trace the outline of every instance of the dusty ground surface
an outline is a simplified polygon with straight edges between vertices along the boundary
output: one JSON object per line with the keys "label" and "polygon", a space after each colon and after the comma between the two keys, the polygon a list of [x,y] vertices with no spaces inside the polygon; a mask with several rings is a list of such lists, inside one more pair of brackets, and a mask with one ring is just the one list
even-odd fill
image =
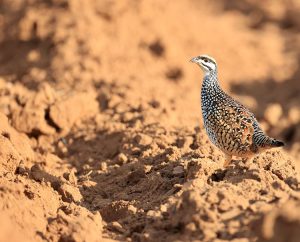
{"label": "dusty ground surface", "polygon": [[[229,1],[154,1],[30,0],[1,0],[0,5],[0,190],[0,241],[229,241],[300,241],[300,200],[298,168],[300,164],[300,84],[300,33],[300,5],[298,0],[263,1],[255,0]],[[255,158],[252,165],[236,160],[226,171],[222,167],[225,158],[208,140],[203,128],[199,103],[202,72],[187,61],[192,57],[203,53],[210,54],[218,60],[221,85],[253,111],[269,134],[285,141],[287,145],[284,149],[272,150]]]}

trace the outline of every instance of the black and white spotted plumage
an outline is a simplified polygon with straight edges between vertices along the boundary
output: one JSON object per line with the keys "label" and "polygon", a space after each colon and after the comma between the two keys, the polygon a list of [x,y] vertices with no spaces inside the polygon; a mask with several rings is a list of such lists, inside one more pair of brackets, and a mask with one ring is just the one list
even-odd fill
{"label": "black and white spotted plumage", "polygon": [[247,108],[224,92],[219,85],[217,69],[217,65],[214,59],[206,55],[202,55],[194,58],[191,61],[199,65],[205,73],[201,91],[201,104],[204,126],[211,141],[215,145],[225,153],[227,157],[231,157],[232,155],[242,157],[250,157],[258,153],[263,150],[270,148],[283,146],[283,142],[276,140],[265,135],[260,127],[258,122],[252,113]]}

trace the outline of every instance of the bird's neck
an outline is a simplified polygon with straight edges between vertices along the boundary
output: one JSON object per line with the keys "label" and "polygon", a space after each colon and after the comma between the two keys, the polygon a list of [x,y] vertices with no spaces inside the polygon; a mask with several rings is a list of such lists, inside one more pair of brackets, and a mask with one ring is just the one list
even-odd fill
{"label": "bird's neck", "polygon": [[203,78],[202,91],[208,90],[206,91],[213,90],[219,90],[220,88],[218,78],[217,72],[215,71],[212,71],[205,73],[204,80]]}

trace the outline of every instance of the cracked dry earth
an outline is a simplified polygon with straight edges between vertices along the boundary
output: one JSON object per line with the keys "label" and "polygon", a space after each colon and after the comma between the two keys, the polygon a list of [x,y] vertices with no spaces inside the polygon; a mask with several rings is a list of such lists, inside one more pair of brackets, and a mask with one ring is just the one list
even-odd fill
{"label": "cracked dry earth", "polygon": [[[12,1],[2,0],[0,7],[0,158],[0,241],[217,241],[251,242],[256,241],[300,242],[300,187],[299,183],[300,145],[299,51],[300,7],[298,1],[260,1],[256,0],[228,1],[133,1],[51,0],[47,1],[27,0]],[[253,111],[268,134],[283,140],[288,145],[283,149],[274,149],[256,157],[251,165],[235,159],[226,170],[222,166],[225,157],[209,141],[202,125],[199,93],[202,75],[198,69],[188,63],[189,58],[202,53],[209,53],[218,60],[222,87]],[[203,24],[199,28],[199,17]]]}

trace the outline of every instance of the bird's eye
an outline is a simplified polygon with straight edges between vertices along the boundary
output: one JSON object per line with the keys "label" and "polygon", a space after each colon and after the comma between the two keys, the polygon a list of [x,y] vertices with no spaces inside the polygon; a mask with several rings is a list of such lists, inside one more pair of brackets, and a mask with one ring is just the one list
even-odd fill
{"label": "bird's eye", "polygon": [[204,62],[208,62],[208,60],[206,59],[204,59]]}

